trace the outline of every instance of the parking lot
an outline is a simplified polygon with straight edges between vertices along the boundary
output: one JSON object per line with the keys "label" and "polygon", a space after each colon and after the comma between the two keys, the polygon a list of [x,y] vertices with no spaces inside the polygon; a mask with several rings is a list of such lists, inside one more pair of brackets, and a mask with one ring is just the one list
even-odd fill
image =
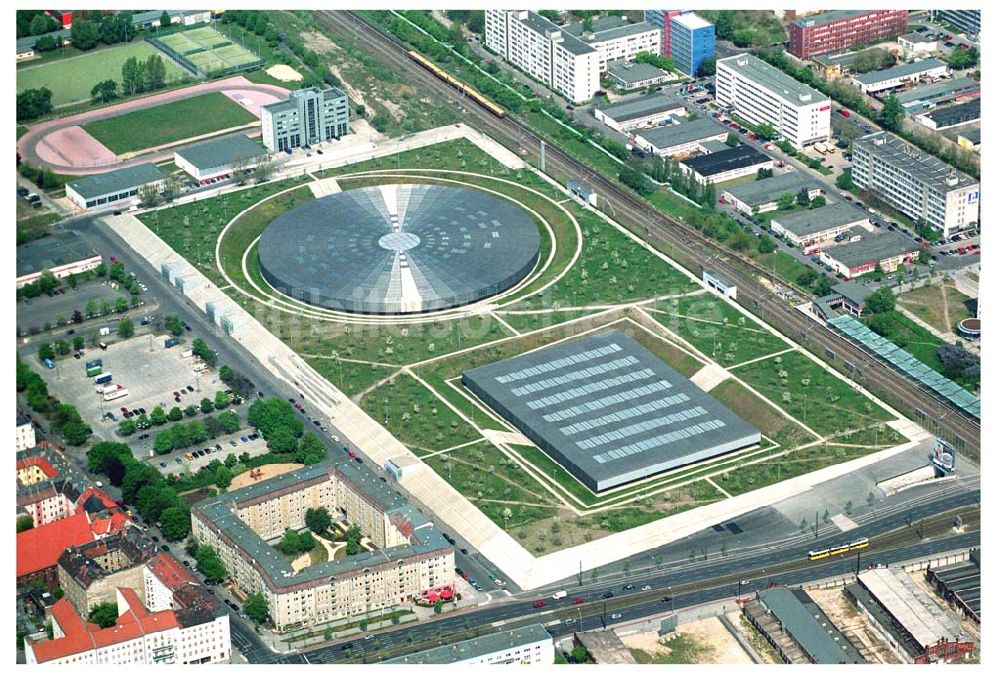
{"label": "parking lot", "polygon": [[[194,473],[214,460],[224,461],[231,452],[238,457],[247,452],[252,458],[268,452],[266,441],[259,436],[251,441],[251,436],[257,436],[251,427],[232,434],[205,441],[202,446],[177,450],[164,455],[149,456],[152,446],[152,433],[151,437],[134,446],[134,450],[144,449],[143,455],[148,463],[155,466],[164,474],[182,473],[186,470]],[[186,458],[190,454],[194,459]]]}
{"label": "parking lot", "polygon": [[[59,392],[61,400],[76,406],[82,416],[102,438],[120,440],[115,433],[118,421],[123,418],[122,407],[132,410],[143,408],[148,412],[158,405],[162,405],[166,411],[175,406],[198,405],[202,398],[214,398],[217,391],[226,389],[215,370],[206,370],[196,374],[192,369],[194,362],[192,358],[183,359],[181,355],[188,347],[186,342],[168,349],[163,344],[168,335],[150,335],[110,344],[106,350],[88,349],[82,359],[66,358],[57,361],[57,367],[51,370],[39,365],[33,349],[25,357],[31,360],[53,391]],[[86,375],[85,362],[99,358],[103,360],[103,373],[112,373],[112,384],[120,385],[128,390],[128,395],[108,402],[96,391],[93,378]],[[102,417],[105,412],[111,413],[115,419],[106,419]],[[175,402],[173,394],[176,390],[181,402]]]}
{"label": "parking lot", "polygon": [[[93,280],[78,285],[75,290],[65,284],[61,285],[53,296],[42,295],[36,298],[20,300],[17,311],[19,332],[28,333],[32,327],[42,329],[46,323],[55,324],[60,316],[65,322],[71,319],[74,311],[85,312],[87,303],[92,301],[99,310],[104,301],[113,306],[118,297],[127,297],[127,295],[98,280]],[[113,325],[117,321],[117,317],[107,317],[109,324]]]}

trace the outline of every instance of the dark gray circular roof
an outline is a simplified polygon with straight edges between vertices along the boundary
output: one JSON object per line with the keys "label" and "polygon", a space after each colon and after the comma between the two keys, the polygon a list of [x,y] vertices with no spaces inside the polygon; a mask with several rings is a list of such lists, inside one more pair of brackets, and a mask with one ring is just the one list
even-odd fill
{"label": "dark gray circular roof", "polygon": [[511,201],[478,190],[425,184],[404,184],[360,188],[318,198],[279,216],[264,230],[259,243],[260,272],[275,289],[297,299],[334,310],[374,314],[401,314],[433,311],[468,304],[508,290],[529,274],[538,259],[540,235],[530,215]]}

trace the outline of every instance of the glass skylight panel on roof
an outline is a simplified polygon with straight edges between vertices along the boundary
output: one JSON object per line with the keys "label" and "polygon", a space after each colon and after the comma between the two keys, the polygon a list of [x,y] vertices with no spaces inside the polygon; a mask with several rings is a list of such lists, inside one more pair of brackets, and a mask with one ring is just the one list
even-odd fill
{"label": "glass skylight panel on roof", "polygon": [[519,380],[528,376],[538,375],[580,363],[584,363],[597,358],[621,351],[621,347],[615,343],[594,350],[590,350],[526,368],[495,378],[498,383],[506,383]]}
{"label": "glass skylight panel on roof", "polygon": [[528,401],[524,404],[531,409],[535,410],[568,400],[591,394],[597,391],[604,390],[652,377],[656,374],[652,370],[644,369],[607,379],[593,382],[585,385],[567,390],[538,399]]}
{"label": "glass skylight panel on roof", "polygon": [[533,393],[545,389],[602,374],[638,363],[637,359],[631,355],[626,357],[597,365],[578,371],[528,384],[511,390],[514,395],[519,397],[529,393]]}
{"label": "glass skylight panel on roof", "polygon": [[[599,417],[581,421],[577,423],[559,428],[562,433],[569,435],[602,426],[612,422],[620,422],[676,405],[690,400],[686,394],[682,393],[676,395],[643,403],[634,407]],[[599,410],[605,406],[595,406],[593,410]]]}

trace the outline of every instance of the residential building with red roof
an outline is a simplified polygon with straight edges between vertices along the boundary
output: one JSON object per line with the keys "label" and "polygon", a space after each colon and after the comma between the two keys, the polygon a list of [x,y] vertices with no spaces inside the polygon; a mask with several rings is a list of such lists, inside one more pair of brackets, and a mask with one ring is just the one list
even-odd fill
{"label": "residential building with red roof", "polygon": [[72,516],[55,521],[17,534],[16,553],[17,585],[22,586],[38,580],[48,589],[57,586],[57,563],[61,554],[69,547],[77,546],[95,539],[88,514],[81,511]]}

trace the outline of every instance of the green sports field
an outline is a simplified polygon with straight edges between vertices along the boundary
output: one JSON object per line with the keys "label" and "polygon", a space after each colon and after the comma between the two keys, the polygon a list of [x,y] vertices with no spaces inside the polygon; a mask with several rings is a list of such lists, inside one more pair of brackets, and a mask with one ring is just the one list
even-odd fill
{"label": "green sports field", "polygon": [[17,92],[47,86],[52,92],[52,102],[55,107],[69,104],[89,101],[91,90],[96,83],[108,79],[113,79],[121,83],[121,67],[128,58],[133,57],[144,60],[154,53],[163,56],[167,71],[167,83],[194,76],[172,59],[143,41],[131,43],[101,49],[82,55],[24,66],[17,68]]}
{"label": "green sports field", "polygon": [[203,75],[241,66],[258,61],[258,57],[238,44],[232,43],[227,36],[211,27],[206,26],[172,34],[159,38],[160,42],[190,61]]}
{"label": "green sports field", "polygon": [[84,125],[84,129],[113,152],[117,154],[142,150],[229,128],[243,125],[256,121],[257,117],[221,93],[212,92],[117,116],[99,120]]}

